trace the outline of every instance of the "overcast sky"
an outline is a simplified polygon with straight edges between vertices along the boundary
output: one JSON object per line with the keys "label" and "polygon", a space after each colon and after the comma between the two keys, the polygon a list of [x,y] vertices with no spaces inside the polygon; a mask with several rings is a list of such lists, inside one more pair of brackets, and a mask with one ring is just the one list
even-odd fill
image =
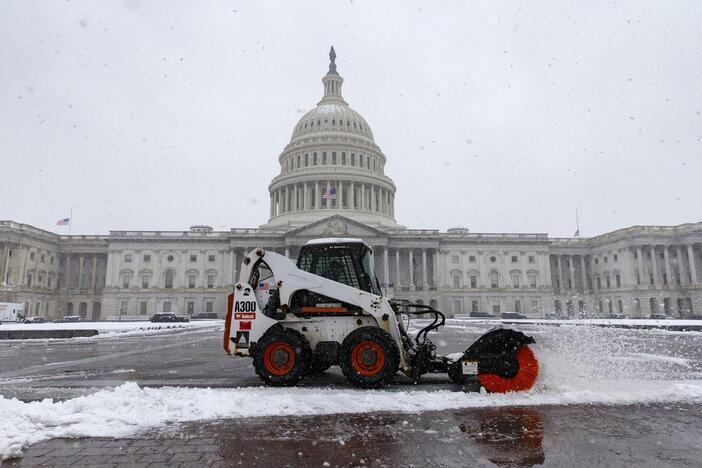
{"label": "overcast sky", "polygon": [[671,225],[702,221],[702,3],[698,1],[536,2],[272,2],[138,1],[1,1],[0,12],[0,217],[66,234],[68,229],[54,225],[74,207],[73,233],[104,234],[111,230],[186,230],[191,224],[210,224],[216,229],[255,227],[267,222],[269,211],[268,183],[280,170],[277,160],[299,118],[320,100],[330,44],[335,46],[346,101],[366,118],[388,160],[386,172],[397,184],[396,221],[414,228],[466,227],[475,232],[546,232],[556,237],[573,235],[577,207],[582,235],[589,236],[637,224]]}

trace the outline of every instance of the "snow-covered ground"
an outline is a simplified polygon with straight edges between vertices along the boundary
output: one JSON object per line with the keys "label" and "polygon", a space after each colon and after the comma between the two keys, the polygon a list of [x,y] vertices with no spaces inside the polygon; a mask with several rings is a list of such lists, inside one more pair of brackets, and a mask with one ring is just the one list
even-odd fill
{"label": "snow-covered ground", "polygon": [[159,333],[173,330],[196,329],[210,328],[223,326],[223,320],[203,320],[199,321],[166,323],[152,323],[148,321],[122,322],[104,322],[100,321],[92,322],[52,323],[33,324],[3,323],[0,326],[0,330],[97,330],[100,337],[109,337],[118,334],[140,334]]}
{"label": "snow-covered ground", "polygon": [[[415,413],[424,411],[482,407],[599,404],[618,405],[661,403],[689,403],[702,406],[702,334],[697,332],[680,332],[590,327],[553,327],[525,324],[518,326],[538,341],[532,346],[540,364],[540,374],[535,387],[531,391],[506,395],[464,392],[447,383],[431,388],[393,386],[380,390],[358,390],[347,387],[285,388],[247,387],[209,389],[180,387],[145,388],[131,382],[83,396],[62,401],[47,400],[30,402],[0,397],[0,453],[5,459],[20,454],[23,448],[39,441],[57,437],[122,437],[174,423],[246,417],[381,412]],[[441,348],[451,347],[451,343],[469,344],[495,324],[464,320],[451,320],[431,337]],[[428,322],[417,320],[409,328],[414,331]]]}
{"label": "snow-covered ground", "polygon": [[461,391],[413,391],[397,392],[342,389],[274,388],[197,389],[191,388],[142,388],[134,383],[127,383],[115,388],[61,402],[49,400],[28,403],[0,397],[0,413],[4,417],[0,428],[0,452],[4,459],[19,455],[24,447],[42,440],[58,437],[122,437],[132,435],[144,430],[169,423],[247,417],[377,412],[384,411],[405,413],[462,408],[534,405],[559,405],[592,403],[611,404],[668,402],[684,401],[702,403],[702,381],[660,381],[612,386],[606,389],[563,385],[558,389],[543,385],[531,392],[507,395],[466,393]]}

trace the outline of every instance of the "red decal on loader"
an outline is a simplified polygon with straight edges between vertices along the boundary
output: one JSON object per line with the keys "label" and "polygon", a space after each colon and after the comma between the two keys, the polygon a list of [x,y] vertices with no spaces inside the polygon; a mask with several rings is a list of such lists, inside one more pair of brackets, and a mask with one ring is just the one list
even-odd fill
{"label": "red decal on loader", "polygon": [[239,326],[240,330],[251,330],[252,324],[250,321],[241,321],[240,323],[239,321]]}
{"label": "red decal on loader", "polygon": [[235,320],[255,320],[256,316],[255,312],[253,313],[235,313]]}

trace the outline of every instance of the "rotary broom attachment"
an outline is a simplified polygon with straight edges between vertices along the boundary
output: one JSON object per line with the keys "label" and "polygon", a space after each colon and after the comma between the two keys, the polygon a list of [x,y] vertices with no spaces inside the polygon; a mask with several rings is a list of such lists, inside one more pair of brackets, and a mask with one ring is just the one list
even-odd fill
{"label": "rotary broom attachment", "polygon": [[445,317],[443,313],[423,304],[417,304],[402,300],[393,300],[392,305],[408,318],[414,316],[433,315],[433,321],[418,332],[412,344],[403,324],[401,326],[404,339],[411,343],[408,352],[414,373],[413,378],[418,379],[421,374],[429,372],[447,372],[453,382],[464,385],[478,383],[490,393],[504,393],[529,390],[535,385],[539,371],[539,364],[529,345],[535,343],[534,339],[517,330],[506,328],[498,328],[483,335],[470,346],[464,353],[442,357],[435,354],[435,346],[428,337],[428,333],[439,328],[445,324]]}

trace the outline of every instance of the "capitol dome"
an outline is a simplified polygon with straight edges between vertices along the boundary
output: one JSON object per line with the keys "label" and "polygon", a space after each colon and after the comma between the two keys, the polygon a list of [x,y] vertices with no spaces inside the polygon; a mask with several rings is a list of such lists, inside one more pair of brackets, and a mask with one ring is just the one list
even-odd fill
{"label": "capitol dome", "polygon": [[340,214],[365,224],[397,229],[402,227],[396,224],[394,217],[394,200],[396,188],[392,180],[384,174],[386,157],[375,143],[372,131],[365,119],[348,105],[342,96],[343,78],[337,73],[335,61],[336,53],[331,47],[329,70],[322,80],[324,92],[322,98],[313,109],[303,115],[295,125],[289,143],[278,157],[282,172],[272,180],[269,189],[271,202],[270,221],[265,227],[302,226],[336,214]]}

